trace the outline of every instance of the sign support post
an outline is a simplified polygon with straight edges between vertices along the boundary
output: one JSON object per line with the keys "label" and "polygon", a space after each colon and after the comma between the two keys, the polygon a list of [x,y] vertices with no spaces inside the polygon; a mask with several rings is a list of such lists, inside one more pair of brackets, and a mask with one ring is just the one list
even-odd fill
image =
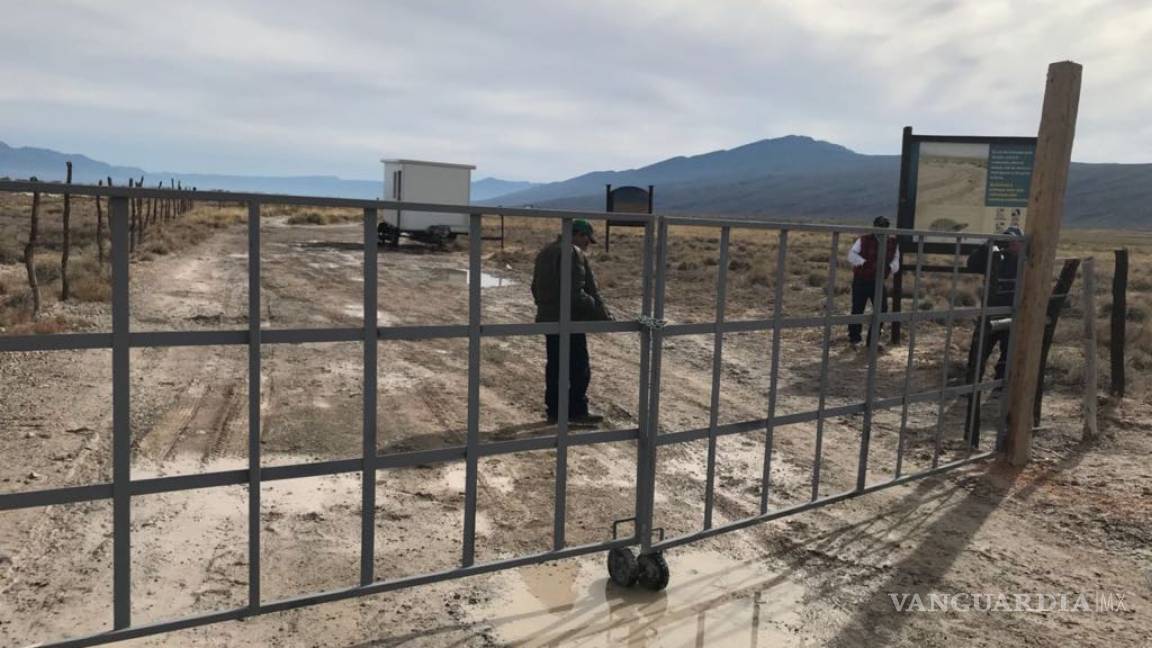
{"label": "sign support post", "polygon": [[1069,61],[1054,63],[1049,66],[1031,184],[1026,231],[1030,238],[1030,247],[1019,288],[1021,296],[1015,335],[1019,336],[1018,343],[1013,345],[1008,388],[1009,401],[1006,458],[1015,466],[1025,465],[1031,457],[1032,418],[1047,305],[1048,289],[1064,211],[1064,202],[1078,110],[1082,71],[1082,65]]}

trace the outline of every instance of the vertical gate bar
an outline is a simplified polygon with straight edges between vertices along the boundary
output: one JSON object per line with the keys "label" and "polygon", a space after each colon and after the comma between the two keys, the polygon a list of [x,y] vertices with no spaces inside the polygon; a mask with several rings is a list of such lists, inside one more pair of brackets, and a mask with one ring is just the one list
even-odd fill
{"label": "vertical gate bar", "polygon": [[820,370],[820,383],[818,401],[815,449],[811,493],[811,502],[818,498],[822,457],[823,430],[825,418],[824,413],[826,401],[828,382],[828,369],[831,339],[831,319],[834,306],[834,300],[838,262],[838,252],[840,231],[832,233],[828,275],[825,287],[825,296],[824,321],[822,343],[822,356]]}
{"label": "vertical gate bar", "polygon": [[944,392],[947,387],[948,379],[951,340],[954,326],[954,315],[955,303],[959,274],[959,262],[962,238],[958,236],[956,240],[953,262],[952,281],[949,295],[948,320],[946,326],[946,331],[939,400],[938,401],[938,417],[935,435],[932,467],[937,468],[941,449],[941,440],[944,412]]}
{"label": "vertical gate bar", "polygon": [[565,217],[562,221],[560,276],[559,366],[557,402],[557,435],[553,546],[556,551],[562,549],[565,544],[565,528],[567,473],[567,438],[569,423],[568,411],[570,404],[569,392],[570,388],[571,346],[570,334],[571,322],[573,260],[572,219]]}
{"label": "vertical gate bar", "polygon": [[894,478],[899,478],[902,473],[902,461],[909,408],[909,399],[911,384],[911,376],[914,363],[914,356],[916,340],[917,322],[915,316],[919,311],[919,294],[924,252],[924,235],[918,235],[917,240],[917,260],[915,268],[914,282],[911,311],[914,317],[909,323],[909,337],[908,356],[906,365],[900,428],[898,438],[896,464]]}
{"label": "vertical gate bar", "polygon": [[714,499],[714,490],[718,416],[721,382],[723,335],[721,327],[725,319],[727,276],[729,249],[730,227],[723,226],[721,232],[717,281],[716,314],[714,339],[709,425],[709,442],[707,458],[704,523],[703,528],[709,530],[712,526],[712,518]]}
{"label": "vertical gate bar", "polygon": [[887,248],[890,242],[888,235],[876,236],[878,244],[874,275],[874,291],[872,303],[872,316],[869,324],[868,363],[866,382],[866,388],[856,490],[864,491],[866,483],[873,417],[873,404],[875,397],[879,342],[881,327],[881,314],[884,309],[884,292],[889,265],[887,259]]}
{"label": "vertical gate bar", "polygon": [[988,241],[984,244],[990,247],[987,256],[985,270],[983,276],[983,292],[979,318],[976,325],[980,330],[976,332],[977,340],[975,361],[977,365],[973,368],[981,373],[972,380],[973,391],[969,395],[966,428],[964,433],[967,443],[966,458],[971,455],[972,450],[978,443],[981,422],[979,417],[981,393],[974,388],[982,382],[983,368],[983,351],[985,340],[985,334],[990,324],[986,321],[989,296],[992,290],[991,281],[993,250],[995,245],[994,241]]}
{"label": "vertical gate bar", "polygon": [[377,284],[378,280],[377,209],[366,207],[363,211],[364,278],[364,301],[363,322],[364,330],[363,353],[363,414],[362,525],[360,585],[367,585],[374,582],[376,482],[375,458],[377,453],[377,435],[378,335],[377,324],[378,297]]}
{"label": "vertical gate bar", "polygon": [[110,230],[112,241],[112,326],[113,422],[113,529],[114,629],[122,629],[131,626],[131,500],[130,491],[131,469],[130,387],[129,306],[129,199],[125,197],[109,197]]}
{"label": "vertical gate bar", "polygon": [[[649,420],[648,411],[649,404],[651,343],[652,339],[651,330],[645,326],[641,326],[639,336],[640,348],[639,367],[638,424],[638,436],[636,450],[635,496],[633,533],[636,538],[640,537],[639,524],[644,504],[644,490],[642,485],[647,483],[645,469],[650,448],[646,432]],[[647,220],[644,226],[642,272],[642,292],[641,313],[642,317],[652,317],[653,263],[654,224],[652,220]]]}
{"label": "vertical gate bar", "polygon": [[476,517],[479,439],[479,417],[481,290],[482,214],[471,214],[469,224],[469,341],[468,364],[468,400],[467,423],[465,509],[462,566],[467,567],[474,565],[475,553],[475,529]]}
{"label": "vertical gate bar", "polygon": [[1012,364],[1013,350],[1017,337],[1015,333],[1017,320],[1016,318],[1021,300],[1022,284],[1021,279],[1029,251],[1029,240],[1023,240],[1017,258],[1016,273],[1013,282],[1014,292],[1011,317],[1009,325],[1007,355],[1005,369],[1004,381],[1001,387],[1001,410],[998,423],[996,450],[1003,452],[1005,448],[1007,428],[1008,408],[1011,400],[1008,393],[1009,377],[1013,368]]}
{"label": "vertical gate bar", "polygon": [[261,318],[260,225],[261,205],[256,202],[249,202],[247,230],[248,238],[248,416],[249,420],[248,431],[248,551],[249,555],[248,594],[248,608],[251,613],[257,613],[260,607],[261,573],[261,527],[260,523],[261,507],[261,389]]}
{"label": "vertical gate bar", "polygon": [[[650,393],[647,413],[648,421],[644,430],[643,446],[644,477],[638,487],[641,491],[642,509],[638,514],[637,526],[641,544],[641,553],[651,553],[653,528],[657,449],[656,440],[659,430],[659,421],[661,370],[663,345],[662,341],[663,335],[661,327],[657,326],[651,332],[651,364]],[[669,245],[668,223],[663,217],[659,219],[655,265],[655,287],[653,317],[658,322],[664,318],[667,258]]]}
{"label": "vertical gate bar", "polygon": [[783,300],[784,296],[783,285],[786,278],[786,260],[788,236],[788,229],[781,229],[779,235],[773,314],[773,330],[772,353],[765,442],[765,450],[762,475],[760,513],[764,515],[767,511],[771,476],[771,465],[773,450],[776,402],[779,366],[781,323],[783,312]]}

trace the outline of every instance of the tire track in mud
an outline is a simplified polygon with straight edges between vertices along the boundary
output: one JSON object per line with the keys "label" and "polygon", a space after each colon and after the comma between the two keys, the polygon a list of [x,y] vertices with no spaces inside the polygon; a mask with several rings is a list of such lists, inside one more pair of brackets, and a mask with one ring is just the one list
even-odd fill
{"label": "tire track in mud", "polygon": [[[241,396],[246,396],[247,364],[233,351],[206,353],[200,348],[156,348],[152,362],[138,373],[143,381],[168,381],[178,394],[174,405],[162,412],[154,425],[142,427],[132,441],[139,457],[163,464],[184,456],[195,456],[201,464],[221,455],[226,447],[236,442],[229,435],[235,432],[247,432],[232,425],[240,408]],[[218,313],[191,312],[176,322],[163,321],[184,330],[196,330],[204,322],[223,322],[246,311],[247,293],[246,259],[240,259],[232,250],[245,244],[245,238],[235,229],[216,236],[184,261],[179,269],[163,273],[154,271],[143,277],[134,293],[154,300],[171,298],[174,289],[182,290],[183,286],[164,278],[172,274],[182,277],[207,277],[207,290],[200,290],[198,301]]]}

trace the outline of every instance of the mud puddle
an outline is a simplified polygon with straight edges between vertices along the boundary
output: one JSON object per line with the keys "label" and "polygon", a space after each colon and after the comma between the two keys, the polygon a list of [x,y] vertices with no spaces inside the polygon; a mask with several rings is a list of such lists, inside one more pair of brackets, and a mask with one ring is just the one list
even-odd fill
{"label": "mud puddle", "polygon": [[804,585],[767,569],[762,561],[741,561],[713,551],[687,550],[667,553],[672,572],[672,584],[664,591],[652,592],[639,587],[624,590],[608,581],[602,554],[522,568],[497,576],[502,581],[492,590],[500,592],[484,610],[477,610],[477,620],[490,622],[499,641],[518,646],[721,646],[780,646],[794,643],[802,626]]}
{"label": "mud puddle", "polygon": [[[427,276],[429,280],[459,284],[467,286],[470,280],[470,274],[467,269],[449,268],[424,268],[419,270]],[[487,272],[481,272],[480,277],[481,288],[498,288],[516,286],[518,282],[510,278],[503,277]]]}

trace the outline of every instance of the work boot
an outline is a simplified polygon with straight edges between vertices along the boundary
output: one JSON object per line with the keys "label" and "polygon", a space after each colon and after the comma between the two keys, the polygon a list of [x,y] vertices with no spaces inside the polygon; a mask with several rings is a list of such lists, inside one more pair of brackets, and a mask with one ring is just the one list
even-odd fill
{"label": "work boot", "polygon": [[587,413],[580,416],[572,417],[570,420],[571,423],[579,425],[595,425],[603,422],[604,416],[597,414]]}

